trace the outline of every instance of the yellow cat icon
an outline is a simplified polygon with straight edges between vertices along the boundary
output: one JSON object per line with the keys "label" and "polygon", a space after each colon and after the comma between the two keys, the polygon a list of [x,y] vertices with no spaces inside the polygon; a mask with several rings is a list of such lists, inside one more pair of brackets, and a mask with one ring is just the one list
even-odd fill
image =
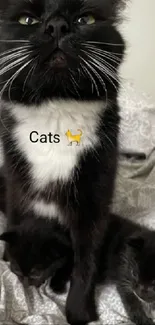
{"label": "yellow cat icon", "polygon": [[75,142],[76,142],[76,145],[79,146],[81,141],[81,138],[83,134],[81,130],[80,129],[76,130],[80,132],[80,134],[73,135],[69,129],[65,134],[67,137],[69,142],[69,146],[70,144],[72,147],[72,143]]}

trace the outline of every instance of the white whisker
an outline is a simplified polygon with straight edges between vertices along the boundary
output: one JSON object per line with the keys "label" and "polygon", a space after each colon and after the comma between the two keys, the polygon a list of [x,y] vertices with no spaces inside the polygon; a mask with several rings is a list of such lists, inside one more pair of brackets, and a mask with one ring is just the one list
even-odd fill
{"label": "white whisker", "polygon": [[102,57],[99,55],[93,52],[81,50],[82,51],[86,54],[90,55],[93,59],[94,58],[96,57],[99,62],[102,62],[106,64],[112,69],[113,69],[113,72],[116,72],[116,68],[111,64],[104,59],[102,55]]}
{"label": "white whisker", "polygon": [[73,75],[72,74],[70,69],[70,75],[73,86],[75,90],[79,97],[80,97],[80,95],[77,89],[77,85],[78,86]]}
{"label": "white whisker", "polygon": [[24,55],[26,56],[21,57],[18,59],[9,64],[2,69],[0,71],[0,76],[6,73],[13,68],[20,64],[24,59],[28,57],[28,55]]}
{"label": "white whisker", "polygon": [[117,57],[117,55],[122,56],[122,54],[118,52],[112,52],[104,50],[100,50],[103,51],[105,53],[110,55],[116,58],[121,61],[121,58]]}
{"label": "white whisker", "polygon": [[[17,73],[20,73],[23,69],[24,68],[26,67],[28,63],[26,63],[20,68],[19,69],[19,70],[15,72],[16,73],[12,76],[11,77],[5,84],[0,93],[0,98],[1,98],[6,88],[12,80],[14,77],[15,75],[16,77]],[[15,67],[21,63],[21,62],[27,58],[28,58],[28,55],[26,56],[21,59],[20,58],[20,62],[17,62],[19,63],[15,65]],[[28,61],[29,62],[32,60]]]}
{"label": "white whisker", "polygon": [[[22,57],[22,55],[28,54],[32,53],[30,52],[32,51],[22,50],[17,53],[11,54],[6,56],[5,58],[1,59],[0,60],[0,66],[4,65],[4,64],[9,62],[9,61],[11,62],[13,60],[19,57]],[[13,63],[15,61],[12,62]]]}
{"label": "white whisker", "polygon": [[[90,65],[91,69],[94,73],[97,78],[100,82],[101,85],[105,91],[106,97],[106,104],[107,102],[107,89],[104,81],[102,77],[101,79],[101,77],[94,67],[93,68],[91,64]],[[89,63],[91,63],[91,62],[90,60]]]}
{"label": "white whisker", "polygon": [[9,43],[31,43],[27,40],[0,40],[0,42]]}
{"label": "white whisker", "polygon": [[112,79],[116,81],[117,83],[117,84],[121,85],[121,86],[124,90],[125,92],[126,90],[124,86],[123,87],[122,79],[122,77],[120,81],[120,76],[118,79],[117,74],[117,70],[113,65],[108,62],[107,63],[106,57],[105,55],[105,59],[101,58],[101,56],[99,54],[95,53],[94,55],[94,52],[92,57],[98,62],[96,62],[98,66],[99,62],[100,62],[100,66],[101,64],[103,71],[104,69],[104,73],[106,76],[108,78],[115,88],[116,89],[117,89],[115,84],[112,81]]}
{"label": "white whisker", "polygon": [[[115,80],[117,81],[116,77],[114,76],[112,71],[109,70],[111,69],[108,70],[106,65],[105,64],[103,65],[101,61],[102,60],[97,60],[94,58],[95,54],[93,57],[87,52],[83,50],[81,51],[83,52],[91,59],[93,66],[94,66],[98,69],[101,69],[102,73],[105,74],[105,75],[110,81],[113,85],[115,89],[117,89],[116,86],[111,79],[110,76]],[[106,61],[105,62],[106,64]]]}
{"label": "white whisker", "polygon": [[117,65],[122,61],[120,59],[116,57],[111,55],[108,53],[104,53],[104,51],[100,52],[102,51],[97,51],[92,49],[88,49],[89,51],[96,54],[101,57],[105,58],[109,58],[107,59],[109,60],[116,63]]}
{"label": "white whisker", "polygon": [[[94,59],[93,61],[92,64],[103,73],[106,77],[111,83],[116,90],[117,90],[117,88],[112,79],[111,78],[115,79],[114,77],[106,67],[106,66],[99,63],[99,62]],[[95,63],[94,61],[95,60]]]}
{"label": "white whisker", "polygon": [[94,67],[92,67],[91,61],[87,62],[89,61],[86,61],[82,58],[89,67],[89,68],[94,74],[99,81],[101,85],[105,91],[106,99],[106,104],[108,100],[107,94],[107,90],[106,85],[103,79]]}
{"label": "white whisker", "polygon": [[103,42],[91,41],[87,41],[84,43],[93,44],[100,44],[112,46],[124,46],[123,42],[122,44],[112,43]]}
{"label": "white whisker", "polygon": [[[23,92],[24,92],[26,84],[27,81],[31,73],[32,72],[33,72],[36,66],[37,65],[33,64],[28,73],[26,78],[25,79],[23,86]],[[37,58],[33,59],[33,61],[37,60],[35,59]],[[36,62],[36,64],[37,64],[37,63]]]}
{"label": "white whisker", "polygon": [[[74,70],[73,72],[70,68],[69,70],[71,75],[74,77],[74,72]],[[79,87],[78,83],[76,82],[75,77],[74,80],[77,87]]]}
{"label": "white whisker", "polygon": [[0,58],[4,56],[12,53],[17,52],[20,50],[25,49],[27,49],[31,47],[30,45],[25,45],[27,46],[23,46],[11,49],[5,51],[0,54]]}
{"label": "white whisker", "polygon": [[[92,72],[88,72],[90,71],[81,63],[81,66],[86,73],[86,77],[87,75],[91,81],[92,89],[92,94],[94,91],[94,86],[95,86],[98,97],[100,95],[98,89],[96,82],[91,73]],[[82,57],[81,58],[82,60]]]}
{"label": "white whisker", "polygon": [[[99,90],[95,80],[91,74],[92,79],[94,83],[95,89],[96,87],[97,95],[100,96]],[[80,59],[86,64],[84,65],[88,65],[86,66],[91,70],[92,70],[90,65],[85,59],[80,56]],[[84,68],[88,71],[86,67]]]}
{"label": "white whisker", "polygon": [[85,46],[86,49],[99,55],[104,57],[105,58],[107,57],[113,59],[111,60],[117,63],[117,64],[121,62],[121,59],[117,57],[117,56],[112,53],[108,51],[105,51],[101,49],[99,49],[94,46]]}
{"label": "white whisker", "polygon": [[91,48],[95,50],[97,50],[101,52],[105,52],[111,54],[109,55],[113,55],[117,57],[118,59],[117,55],[122,56],[122,53],[118,52],[108,51],[96,46],[96,45],[85,43],[81,43],[81,45],[85,46],[83,47]]}
{"label": "white whisker", "polygon": [[114,67],[109,63],[105,60],[100,58],[97,56],[97,59],[93,58],[92,59],[98,64],[107,70],[113,79],[119,83],[119,81],[117,77],[116,76],[116,71]]}
{"label": "white whisker", "polygon": [[13,83],[17,77],[20,73],[22,71],[23,71],[24,68],[31,62],[32,62],[33,59],[30,60],[23,65],[22,67],[17,70],[17,71],[12,77],[10,81],[9,90],[9,98],[11,102],[11,88]]}

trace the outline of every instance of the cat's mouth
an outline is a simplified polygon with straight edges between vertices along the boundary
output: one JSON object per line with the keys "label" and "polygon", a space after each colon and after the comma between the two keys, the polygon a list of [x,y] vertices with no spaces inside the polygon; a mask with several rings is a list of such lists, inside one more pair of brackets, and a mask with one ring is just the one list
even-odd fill
{"label": "cat's mouth", "polygon": [[55,49],[57,50],[53,50],[55,51],[53,52],[49,62],[51,67],[55,69],[62,69],[67,67],[67,61],[65,53],[61,50],[59,49]]}

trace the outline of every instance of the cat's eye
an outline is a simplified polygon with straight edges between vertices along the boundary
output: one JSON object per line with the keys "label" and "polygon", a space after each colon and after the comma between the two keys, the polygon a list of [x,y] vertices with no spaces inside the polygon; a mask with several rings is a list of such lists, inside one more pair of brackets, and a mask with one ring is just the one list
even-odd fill
{"label": "cat's eye", "polygon": [[93,15],[84,15],[86,16],[82,16],[78,18],[77,23],[81,25],[90,25],[94,24],[96,20],[95,19]]}
{"label": "cat's eye", "polygon": [[27,16],[25,15],[24,17],[24,15],[20,17],[18,21],[21,25],[31,26],[37,24],[41,23],[40,22],[39,20],[31,16]]}

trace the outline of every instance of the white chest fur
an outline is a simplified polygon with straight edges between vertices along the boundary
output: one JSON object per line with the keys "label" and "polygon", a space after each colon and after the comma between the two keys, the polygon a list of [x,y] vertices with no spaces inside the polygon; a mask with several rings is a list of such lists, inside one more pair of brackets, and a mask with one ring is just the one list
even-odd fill
{"label": "white chest fur", "polygon": [[[16,124],[14,131],[14,137],[19,149],[23,153],[30,164],[31,168],[31,174],[36,188],[43,188],[50,181],[62,180],[63,181],[67,180],[70,176],[73,169],[77,164],[80,155],[96,144],[99,140],[96,132],[99,125],[99,115],[104,109],[104,103],[98,102],[87,102],[65,101],[54,101],[45,103],[39,107],[28,107],[21,105],[12,106],[11,110],[12,114],[19,123]],[[50,143],[48,140],[47,143],[41,143],[39,140],[40,135],[45,134],[47,135],[50,131],[52,135],[57,134],[60,136],[60,143]],[[66,135],[66,133],[69,129],[73,135],[79,134],[78,128],[82,131],[81,141],[78,146],[74,143],[69,146],[69,140]],[[35,139],[39,138],[38,142],[32,143],[30,140],[30,135],[32,131],[36,131],[38,134],[38,138],[35,134]]]}

